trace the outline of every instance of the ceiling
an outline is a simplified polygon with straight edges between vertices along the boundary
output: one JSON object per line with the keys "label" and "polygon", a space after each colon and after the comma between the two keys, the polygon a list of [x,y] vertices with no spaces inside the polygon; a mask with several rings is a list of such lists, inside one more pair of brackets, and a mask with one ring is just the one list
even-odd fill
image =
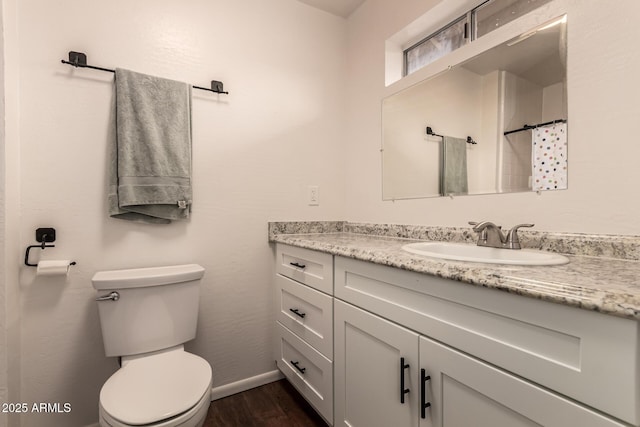
{"label": "ceiling", "polygon": [[328,12],[332,14],[346,18],[366,0],[297,0],[299,1],[321,10]]}

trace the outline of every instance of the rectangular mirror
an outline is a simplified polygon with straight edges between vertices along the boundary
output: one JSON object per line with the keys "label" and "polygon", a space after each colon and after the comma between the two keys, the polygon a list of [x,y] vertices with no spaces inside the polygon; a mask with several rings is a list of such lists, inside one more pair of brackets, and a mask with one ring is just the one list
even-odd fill
{"label": "rectangular mirror", "polygon": [[517,37],[482,53],[437,75],[382,100],[382,146],[383,200],[389,200],[473,194],[486,194],[567,189],[566,15],[523,33]]}

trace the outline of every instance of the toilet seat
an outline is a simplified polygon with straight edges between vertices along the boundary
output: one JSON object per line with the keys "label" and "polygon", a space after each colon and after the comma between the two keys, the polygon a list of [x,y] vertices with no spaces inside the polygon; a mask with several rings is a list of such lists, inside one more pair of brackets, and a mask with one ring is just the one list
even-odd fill
{"label": "toilet seat", "polygon": [[[100,408],[105,418],[112,419],[111,425],[123,425],[127,426],[163,424],[164,420],[179,418],[199,406],[205,406],[205,411],[209,404],[212,376],[211,368],[207,361],[197,356],[184,351],[181,346],[174,349],[136,357],[123,361],[123,366],[110,377],[103,386],[100,395]],[[178,425],[182,424],[170,423],[166,425]]]}
{"label": "toilet seat", "polygon": [[[211,397],[210,393],[206,393],[200,401],[192,408],[186,412],[178,416],[151,424],[148,424],[143,427],[202,427],[206,418],[210,404]],[[99,413],[101,427],[132,427],[132,425],[122,423],[110,416],[100,404]]]}

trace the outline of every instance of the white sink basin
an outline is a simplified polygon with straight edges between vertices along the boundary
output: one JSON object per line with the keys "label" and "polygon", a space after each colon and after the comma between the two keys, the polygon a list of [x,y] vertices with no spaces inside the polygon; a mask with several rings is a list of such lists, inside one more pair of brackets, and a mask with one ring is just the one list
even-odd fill
{"label": "white sink basin", "polygon": [[404,245],[402,249],[411,253],[446,260],[463,261],[483,263],[517,265],[559,265],[569,263],[569,259],[559,254],[535,250],[514,250],[485,247],[467,244],[440,242],[420,242]]}

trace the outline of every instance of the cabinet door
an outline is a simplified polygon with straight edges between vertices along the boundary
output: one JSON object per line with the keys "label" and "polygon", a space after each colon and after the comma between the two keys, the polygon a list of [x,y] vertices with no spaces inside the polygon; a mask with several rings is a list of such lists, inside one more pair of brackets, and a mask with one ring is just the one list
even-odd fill
{"label": "cabinet door", "polygon": [[420,422],[420,427],[531,427],[535,426],[556,427],[578,426],[583,427],[620,427],[624,425],[564,397],[537,386],[529,382],[425,337],[420,337],[420,368],[425,370],[424,393],[419,404],[429,403]]}
{"label": "cabinet door", "polygon": [[348,304],[335,300],[334,306],[335,324],[334,336],[335,344],[334,370],[335,370],[334,390],[335,426],[354,427],[401,427],[418,426],[419,418],[417,402],[419,397],[418,380],[418,334]]}

